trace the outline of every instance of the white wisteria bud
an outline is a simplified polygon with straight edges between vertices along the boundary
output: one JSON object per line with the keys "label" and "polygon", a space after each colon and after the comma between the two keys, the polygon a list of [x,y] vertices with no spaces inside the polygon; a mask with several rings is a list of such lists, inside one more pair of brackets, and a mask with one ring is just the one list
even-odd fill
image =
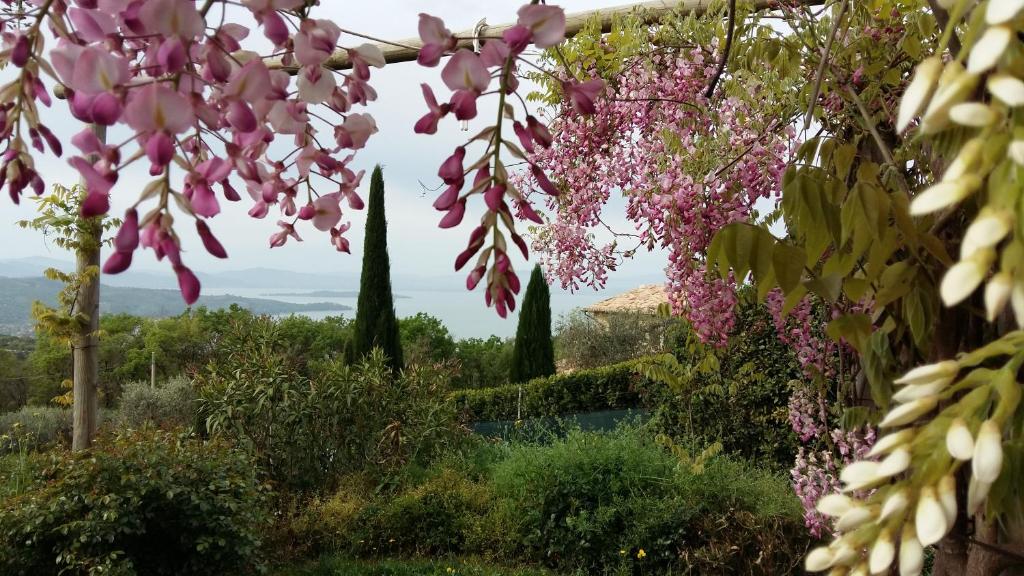
{"label": "white wisteria bud", "polygon": [[977,478],[972,476],[968,486],[967,513],[972,516],[977,513],[987,498],[992,485],[992,483],[979,481]]}
{"label": "white wisteria bud", "polygon": [[909,450],[905,447],[901,447],[896,449],[879,463],[877,474],[882,477],[891,477],[903,472],[909,467],[911,460],[911,455]]}
{"label": "white wisteria bud", "polygon": [[879,518],[880,521],[903,514],[909,503],[909,489],[902,488],[895,491],[887,497],[883,504]]}
{"label": "white wisteria bud", "polygon": [[992,276],[989,280],[986,285],[984,296],[986,309],[986,316],[989,322],[994,322],[996,318],[1004,309],[1010,298],[1013,286],[1012,278],[1010,274],[1005,272],[999,272]]}
{"label": "white wisteria bud", "polygon": [[948,525],[951,526],[955,523],[957,515],[957,507],[956,484],[955,478],[951,473],[941,478],[938,484],[937,493],[939,501],[943,509]]}
{"label": "white wisteria bud", "polygon": [[959,363],[954,360],[946,360],[916,367],[894,381],[895,384],[903,384],[907,385],[916,384],[925,384],[940,380],[944,380],[948,383],[954,379],[960,368]]}
{"label": "white wisteria bud", "polygon": [[953,420],[946,434],[946,447],[952,457],[963,462],[969,460],[973,457],[974,445],[973,437],[964,419],[958,417]]}
{"label": "white wisteria bud", "polygon": [[956,180],[965,175],[973,172],[979,163],[984,146],[984,139],[980,137],[975,137],[963,144],[960,149],[957,155],[947,168],[942,177],[943,180]]}
{"label": "white wisteria bud", "polygon": [[846,485],[843,491],[857,490],[875,483],[884,478],[879,473],[879,469],[880,463],[865,460],[853,462],[844,467],[840,474],[841,481]]}
{"label": "white wisteria bud", "polygon": [[869,457],[874,457],[889,452],[897,447],[908,443],[912,440],[916,433],[916,429],[910,428],[886,435],[880,438],[872,447],[868,454]]}
{"label": "white wisteria bud", "polygon": [[965,100],[974,90],[979,80],[979,75],[966,72],[960,63],[953,61],[946,65],[939,79],[939,85],[922,118],[922,130],[926,133],[935,133],[945,128],[948,123],[948,113],[950,108],[956,104]]}
{"label": "white wisteria bud", "polygon": [[1004,24],[1014,19],[1024,6],[1024,0],[990,0],[986,10],[986,23],[991,25]]}
{"label": "white wisteria bud", "polygon": [[880,423],[880,427],[887,427],[898,426],[910,423],[918,418],[934,409],[937,404],[938,400],[936,396],[930,396],[900,405],[890,411],[883,419]]}
{"label": "white wisteria bud", "polygon": [[978,287],[986,277],[996,257],[995,251],[989,247],[978,250],[968,258],[958,262],[948,269],[940,285],[940,296],[946,306],[951,307],[961,302],[970,296]]}
{"label": "white wisteria bud", "polygon": [[1012,28],[1008,26],[999,25],[988,27],[972,48],[967,63],[967,73],[980,74],[986,72],[996,65],[1009,46],[1014,34]]}
{"label": "white wisteria bud", "polygon": [[928,486],[921,489],[915,515],[915,527],[920,543],[925,546],[935,544],[944,537],[949,528],[943,507],[937,498],[935,488]]}
{"label": "white wisteria bud", "polygon": [[832,517],[837,517],[841,516],[858,504],[854,499],[839,493],[833,493],[824,496],[818,500],[816,507],[817,511],[824,515]]}
{"label": "white wisteria bud", "polygon": [[819,547],[812,550],[807,555],[805,559],[805,569],[810,572],[816,572],[823,571],[831,567],[833,562],[833,552],[827,547]]}
{"label": "white wisteria bud", "polygon": [[869,571],[868,564],[865,562],[856,566],[849,574],[849,576],[869,576]]}
{"label": "white wisteria bud", "polygon": [[899,553],[899,576],[919,576],[923,570],[924,564],[924,552],[923,547],[917,537],[914,527],[911,523],[906,523],[901,533],[901,541]]}
{"label": "white wisteria bud", "polygon": [[1009,144],[1007,149],[1008,157],[1018,165],[1024,166],[1024,140],[1015,140]]}
{"label": "white wisteria bud", "polygon": [[848,566],[858,559],[860,555],[859,549],[855,549],[849,542],[847,537],[842,537],[833,541],[828,547],[833,551],[833,565],[838,566]]}
{"label": "white wisteria bud", "polygon": [[869,569],[871,574],[881,574],[888,571],[895,558],[896,550],[892,532],[888,529],[883,529],[879,534],[869,554]]}
{"label": "white wisteria bud", "polygon": [[982,209],[966,230],[961,246],[961,260],[969,258],[982,249],[994,246],[1009,234],[1012,228],[1014,221],[1013,215],[1007,210],[994,209],[987,207]]}
{"label": "white wisteria bud", "polygon": [[1011,292],[1011,305],[1013,309],[1018,328],[1024,327],[1024,286],[1022,286],[1020,282],[1015,282]]}
{"label": "white wisteria bud", "polygon": [[991,75],[987,81],[987,90],[994,96],[1008,106],[1013,107],[1024,105],[1024,82],[1012,75],[1004,73],[999,73]]}
{"label": "white wisteria bud", "polygon": [[913,118],[919,114],[927,102],[935,87],[943,68],[942,60],[937,56],[933,56],[922,61],[917,67],[914,75],[904,94],[899,107],[897,123],[897,130],[902,133],[909,125]]}
{"label": "white wisteria bud", "polygon": [[974,448],[972,464],[973,475],[981,482],[992,483],[997,479],[1001,471],[1003,462],[1002,433],[998,424],[991,419],[983,422],[978,433]]}
{"label": "white wisteria bud", "polygon": [[915,195],[910,206],[910,215],[919,216],[929,214],[959,203],[968,197],[981,186],[981,179],[973,174],[966,174],[954,180],[945,180],[931,186]]}
{"label": "white wisteria bud", "polygon": [[904,386],[891,397],[896,403],[904,403],[938,394],[948,386],[948,382],[941,381],[938,381],[926,384],[917,384]]}
{"label": "white wisteria bud", "polygon": [[999,118],[999,114],[986,104],[974,102],[964,102],[951,107],[949,114],[950,120],[955,123],[963,126],[975,128],[982,128],[994,124]]}
{"label": "white wisteria bud", "polygon": [[848,511],[839,518],[835,524],[835,530],[842,532],[848,532],[874,519],[876,515],[874,510],[866,506],[858,506]]}

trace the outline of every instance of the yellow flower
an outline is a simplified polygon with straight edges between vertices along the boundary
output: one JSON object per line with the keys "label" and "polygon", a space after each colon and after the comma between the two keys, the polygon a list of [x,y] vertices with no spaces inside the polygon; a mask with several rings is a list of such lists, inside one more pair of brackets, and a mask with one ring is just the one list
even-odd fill
{"label": "yellow flower", "polygon": [[626,550],[622,549],[620,549],[619,554],[623,556],[626,555]]}
{"label": "yellow flower", "polygon": [[646,557],[646,553],[644,549],[640,548],[637,553],[637,555],[636,555],[638,559],[642,559]]}

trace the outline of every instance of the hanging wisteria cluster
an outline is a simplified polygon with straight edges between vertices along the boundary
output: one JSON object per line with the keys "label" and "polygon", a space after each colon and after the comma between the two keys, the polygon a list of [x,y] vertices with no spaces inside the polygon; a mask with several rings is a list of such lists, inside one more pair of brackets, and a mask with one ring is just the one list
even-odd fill
{"label": "hanging wisteria cluster", "polygon": [[[564,105],[552,125],[553,145],[530,154],[531,161],[572,194],[549,199],[555,218],[540,228],[535,245],[542,253],[548,271],[566,287],[577,288],[582,284],[601,286],[622,250],[615,244],[598,245],[594,231],[605,226],[600,213],[613,195],[625,194],[628,219],[635,224],[635,231],[620,234],[638,242],[635,248],[660,246],[669,248],[668,284],[666,288],[675,313],[687,316],[703,340],[721,345],[730,328],[736,299],[733,283],[708,274],[701,257],[716,232],[728,223],[749,220],[759,199],[775,199],[781,194],[781,179],[793,143],[791,131],[757,129],[766,124],[748,104],[734,97],[710,101],[704,94],[715,72],[715,57],[698,48],[676,55],[655,54],[647,62],[627,62],[607,97],[596,102],[594,115],[583,117]],[[532,189],[546,189],[542,182],[533,182]]]}
{"label": "hanging wisteria cluster", "polygon": [[[502,318],[515,309],[515,296],[522,286],[510,263],[508,241],[512,241],[526,259],[528,255],[527,243],[515,228],[515,217],[539,223],[543,222],[528,198],[521,193],[510,178],[502,152],[528,164],[530,173],[543,192],[552,196],[560,194],[537,163],[527,156],[552,146],[552,137],[547,127],[529,112],[523,99],[518,93],[517,69],[524,50],[531,44],[541,49],[555,46],[564,39],[565,14],[558,6],[524,5],[519,11],[517,24],[503,32],[501,38],[484,39],[479,55],[466,48],[457,50],[440,73],[445,84],[453,93],[448,103],[441,104],[426,83],[421,88],[429,111],[414,125],[417,133],[434,134],[440,120],[450,115],[462,122],[477,117],[477,101],[481,96],[492,95],[497,99],[495,122],[455,150],[437,172],[446,186],[433,205],[445,214],[438,225],[442,228],[452,228],[462,223],[470,197],[482,196],[486,210],[471,234],[466,249],[456,257],[455,269],[460,270],[476,256],[466,282],[469,291],[485,280],[485,300]],[[457,45],[457,40],[440,19],[422,13],[419,28],[424,45],[417,59],[422,66],[432,67],[439,63],[440,56]],[[595,109],[595,100],[606,84],[601,80],[578,81],[567,79],[560,84],[567,103],[579,115],[591,115]],[[483,152],[470,162],[465,161],[469,148],[474,142],[483,145]],[[516,120],[513,96],[522,104],[524,121]],[[510,120],[518,145],[505,130],[505,119]],[[472,183],[466,189],[466,177],[472,174]]]}
{"label": "hanging wisteria cluster", "polygon": [[[40,195],[47,185],[36,164],[45,151],[62,157],[65,148],[53,133],[49,108],[55,105],[49,86],[58,85],[74,118],[82,123],[69,162],[80,173],[87,190],[81,210],[85,217],[107,214],[121,173],[134,164],[144,163],[151,177],[127,212],[103,271],[116,274],[130,267],[137,248],[152,248],[158,260],[170,261],[185,300],[192,304],[200,294],[199,280],[182,259],[179,219],[190,220],[208,252],[223,259],[228,255],[207,221],[220,213],[223,203],[249,199],[249,216],[260,219],[279,212],[278,229],[268,240],[271,248],[299,239],[302,225],[324,232],[337,251],[350,251],[342,212],[364,206],[357,192],[364,171],[352,168],[353,157],[378,130],[372,115],[354,110],[376,99],[369,71],[386,63],[377,44],[340,45],[342,34],[360,35],[312,15],[318,1],[306,0],[148,0],[2,0],[0,64],[15,67],[16,77],[0,88],[0,184],[16,204],[27,189]],[[523,159],[532,147],[550,145],[548,130],[533,117],[513,125],[522,149],[503,137],[504,114],[512,112],[505,98],[517,95],[516,63],[528,45],[547,48],[564,40],[565,16],[559,7],[530,4],[519,10],[519,22],[497,39],[486,39],[479,55],[465,48],[455,52],[442,70],[442,80],[455,92],[450,101],[439,105],[428,87],[423,88],[430,111],[415,127],[416,132],[434,133],[438,120],[450,114],[463,121],[476,117],[479,96],[497,94],[496,123],[477,137],[489,145],[482,158],[463,171],[463,146],[440,169],[448,188],[436,205],[447,212],[441,227],[453,227],[461,220],[469,195],[482,194],[489,209],[459,260],[459,268],[491,238],[469,277],[471,289],[487,273],[487,299],[503,315],[513,307],[519,283],[510,265],[505,238],[496,225],[499,219],[525,255],[527,243],[515,232],[510,200],[517,215],[540,220],[521,195],[508,186],[501,150]],[[434,66],[457,46],[457,40],[439,19],[421,14],[421,65]],[[604,82],[564,83],[565,98],[581,113],[589,113]],[[472,190],[459,197],[466,173],[477,170]],[[119,141],[107,142],[106,135],[117,135]],[[343,59],[350,70],[338,70]]]}

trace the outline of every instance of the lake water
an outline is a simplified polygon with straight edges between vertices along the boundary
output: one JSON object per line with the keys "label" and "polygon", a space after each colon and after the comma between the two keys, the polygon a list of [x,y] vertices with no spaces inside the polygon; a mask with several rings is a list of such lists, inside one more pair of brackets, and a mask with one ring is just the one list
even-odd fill
{"label": "lake water", "polygon": [[[456,338],[485,338],[491,335],[510,337],[515,335],[518,318],[518,310],[505,319],[500,318],[493,309],[485,306],[481,289],[472,292],[453,290],[419,290],[395,289],[395,294],[407,297],[395,299],[396,314],[401,318],[424,312],[440,319]],[[327,316],[354,316],[357,297],[297,296],[316,290],[249,288],[204,288],[205,294],[230,294],[243,297],[262,298],[302,304],[322,302],[339,303],[352,307],[349,311],[309,311],[302,314],[315,319],[321,319]],[[551,288],[551,304],[553,324],[557,323],[558,318],[576,308],[584,307],[610,297],[636,286],[625,284],[621,286],[611,286],[600,292],[587,288],[574,294],[556,287]],[[278,296],[285,293],[294,294],[289,296]]]}

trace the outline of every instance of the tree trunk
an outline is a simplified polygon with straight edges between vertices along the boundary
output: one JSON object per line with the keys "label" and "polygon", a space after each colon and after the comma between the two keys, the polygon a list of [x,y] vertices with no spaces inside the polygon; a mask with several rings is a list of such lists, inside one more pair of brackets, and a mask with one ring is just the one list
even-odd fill
{"label": "tree trunk", "polygon": [[76,451],[88,449],[92,445],[98,424],[98,385],[99,373],[98,350],[99,308],[100,286],[98,268],[100,261],[100,247],[102,228],[99,220],[83,222],[79,235],[76,272],[83,279],[79,288],[75,312],[87,316],[87,321],[79,327],[73,343],[73,422],[72,449]]}
{"label": "tree trunk", "polygon": [[[99,325],[100,275],[99,270],[102,240],[102,216],[90,219],[80,219],[76,255],[76,273],[81,281],[73,313],[84,315],[87,319],[78,329],[73,339],[73,409],[72,451],[86,450],[92,446],[98,425],[99,339],[98,335]],[[100,141],[105,141],[106,131],[104,127],[94,125],[93,129]]]}

